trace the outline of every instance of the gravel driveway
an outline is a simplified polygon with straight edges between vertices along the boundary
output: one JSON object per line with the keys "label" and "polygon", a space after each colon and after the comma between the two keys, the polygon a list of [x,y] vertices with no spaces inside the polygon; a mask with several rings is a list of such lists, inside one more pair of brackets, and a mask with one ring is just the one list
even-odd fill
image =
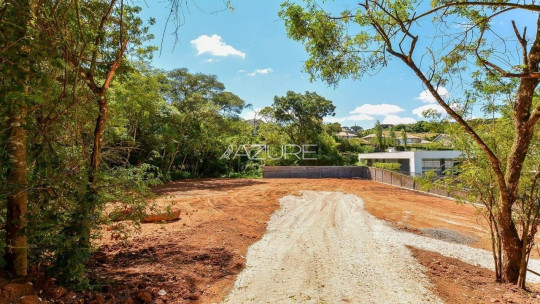
{"label": "gravel driveway", "polygon": [[248,251],[246,266],[237,279],[234,288],[223,303],[421,303],[443,303],[432,291],[432,286],[427,278],[422,272],[423,268],[413,257],[403,242],[394,242],[396,231],[364,210],[362,200],[354,195],[332,192],[304,191],[301,196],[285,196],[280,201],[282,208],[273,215],[268,224],[267,232],[262,239],[251,246]]}

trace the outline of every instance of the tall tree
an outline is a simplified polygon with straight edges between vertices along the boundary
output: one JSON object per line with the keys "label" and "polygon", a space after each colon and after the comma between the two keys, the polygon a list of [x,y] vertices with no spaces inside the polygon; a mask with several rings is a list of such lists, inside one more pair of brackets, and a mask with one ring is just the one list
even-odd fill
{"label": "tall tree", "polygon": [[395,131],[395,127],[393,126],[392,126],[389,131],[388,136],[388,145],[392,147],[396,147],[397,145],[397,139]]}
{"label": "tall tree", "polygon": [[379,120],[377,120],[375,124],[375,139],[374,137],[375,143],[376,145],[379,150],[380,151],[384,151],[385,146],[384,142],[384,138],[383,134],[382,127]]}
{"label": "tall tree", "polygon": [[[65,6],[64,15],[71,17],[60,21],[56,27],[63,28],[65,43],[63,55],[70,67],[75,71],[76,79],[85,83],[87,87],[94,95],[94,104],[97,109],[97,116],[95,120],[88,172],[88,181],[85,196],[80,203],[71,222],[66,224],[65,233],[72,232],[75,237],[71,247],[62,252],[57,252],[56,263],[57,269],[67,272],[67,278],[72,276],[69,272],[69,265],[73,260],[67,257],[75,257],[80,259],[76,262],[83,262],[89,259],[92,248],[91,244],[92,230],[96,225],[97,207],[101,200],[99,190],[101,180],[99,175],[106,124],[109,117],[108,91],[115,77],[127,62],[125,58],[129,52],[136,56],[145,56],[155,48],[151,47],[141,47],[142,43],[152,37],[138,15],[141,8],[125,5],[123,0],[106,0],[89,2],[76,2],[74,6]],[[124,66],[124,71],[130,70]]]}
{"label": "tall tree", "polygon": [[2,106],[7,106],[8,112],[7,146],[9,165],[7,177],[8,193],[7,197],[6,236],[5,258],[8,270],[15,276],[25,276],[27,272],[27,239],[25,231],[27,221],[26,216],[28,202],[27,185],[27,155],[26,146],[27,142],[26,125],[28,106],[32,101],[29,84],[33,66],[35,65],[33,52],[32,34],[36,29],[34,22],[36,3],[32,1],[15,1],[2,4],[2,17],[0,22],[2,38],[0,44],[0,74],[3,78],[1,90]]}
{"label": "tall tree", "polygon": [[327,116],[334,116],[335,107],[330,100],[328,100],[314,92],[307,92],[303,94],[288,91],[285,96],[279,97],[275,95],[273,106],[274,116],[278,122],[288,126],[289,135],[298,145],[307,144],[309,140],[315,140],[320,132],[323,128],[323,118]]}
{"label": "tall tree", "polygon": [[[95,183],[97,176],[103,135],[108,112],[106,93],[125,55],[129,39],[136,46],[147,36],[141,21],[136,16],[139,9],[123,5],[123,1],[79,1],[71,2],[29,1],[5,1],[0,4],[0,61],[2,80],[2,98],[9,110],[10,126],[7,136],[10,165],[8,177],[9,188],[7,222],[6,257],[8,268],[12,268],[15,275],[25,274],[27,251],[25,241],[26,210],[29,186],[27,184],[27,139],[26,126],[35,120],[38,124],[46,128],[80,101],[79,95],[85,95],[80,86],[85,84],[95,96],[98,113],[94,130],[94,142],[89,163],[88,178],[89,194],[87,198],[81,201],[81,206],[92,206],[88,202],[95,199]],[[59,102],[50,104],[50,108],[42,108],[39,104],[50,98],[51,87],[59,87],[63,88],[57,98]],[[76,218],[74,225],[84,230],[89,222]],[[67,98],[73,99],[63,111],[57,105],[63,105]],[[81,243],[89,244],[86,237],[80,236]],[[30,111],[34,111],[31,117],[26,118]],[[136,54],[144,54],[143,50]]]}
{"label": "tall tree", "polygon": [[[523,166],[527,156],[534,131],[540,117],[540,103],[534,98],[540,79],[540,16],[538,16],[532,35],[528,37],[526,28],[520,29],[515,22],[504,18],[511,12],[540,12],[540,6],[533,1],[477,1],[471,2],[449,1],[432,1],[430,9],[421,1],[387,1],[367,0],[358,3],[357,7],[347,8],[335,15],[326,11],[313,1],[306,1],[306,6],[285,2],[280,14],[284,19],[290,38],[303,42],[310,56],[305,65],[307,72],[332,84],[345,77],[358,77],[371,70],[385,65],[390,58],[398,59],[414,73],[438,103],[461,127],[474,141],[485,155],[496,179],[500,204],[496,217],[500,225],[504,257],[502,273],[504,282],[518,283],[520,272],[527,271],[522,267],[523,247],[528,237],[519,234],[513,219],[513,208],[516,204]],[[464,117],[470,105],[467,97],[459,108],[444,99],[438,88],[451,82],[453,78],[464,80],[462,85],[467,85],[466,79],[479,73],[495,74],[499,79],[512,78],[519,82],[512,103],[513,132],[512,147],[506,157],[497,156],[492,146],[481,137]],[[492,24],[501,20],[506,23],[515,36],[512,40],[493,31]],[[426,33],[424,28],[428,23],[433,31],[432,35]],[[504,49],[492,47],[503,41]],[[426,46],[424,52],[419,49],[417,45]],[[429,62],[421,58],[432,58]],[[525,282],[519,282],[521,288]]]}
{"label": "tall tree", "polygon": [[403,129],[401,132],[401,139],[404,150],[407,150],[407,143],[408,145],[407,138],[407,134],[405,130]]}

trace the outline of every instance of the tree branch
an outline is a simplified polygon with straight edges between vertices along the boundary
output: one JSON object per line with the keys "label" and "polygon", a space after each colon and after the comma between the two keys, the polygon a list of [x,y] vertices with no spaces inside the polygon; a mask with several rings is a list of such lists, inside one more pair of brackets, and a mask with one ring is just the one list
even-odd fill
{"label": "tree branch", "polygon": [[[418,67],[414,61],[410,60],[408,55],[396,51],[392,48],[392,44],[390,38],[381,25],[377,23],[375,18],[371,18],[371,24],[379,34],[385,42],[387,51],[391,54],[400,59],[408,66],[411,68],[424,84],[440,106],[467,132],[485,153],[497,177],[501,193],[506,191],[506,182],[500,164],[500,160],[483,140],[465,120],[462,116],[457,113],[445,102],[437,91],[437,90]],[[370,14],[369,7],[366,5],[366,11]],[[411,43],[416,43],[414,39]]]}
{"label": "tree branch", "polygon": [[127,39],[123,41],[123,42],[116,59],[111,65],[105,79],[105,81],[101,88],[102,94],[103,94],[107,91],[116,71],[120,66],[121,62],[121,58],[122,60],[128,41]]}
{"label": "tree branch", "polygon": [[448,3],[438,7],[434,8],[411,19],[407,22],[413,22],[418,20],[426,16],[437,12],[440,10],[449,8],[453,7],[464,6],[479,6],[496,7],[500,8],[500,7],[516,9],[520,9],[537,12],[540,12],[540,5],[528,4],[507,3],[503,2],[497,3],[491,2],[471,1],[469,2],[462,2]]}
{"label": "tree branch", "polygon": [[92,60],[91,60],[89,73],[93,76],[96,64],[96,61],[98,56],[99,46],[101,45],[102,41],[102,37],[105,25],[109,18],[111,14],[115,4],[117,0],[111,0],[110,4],[107,11],[106,12],[103,16],[101,20],[100,24],[97,30],[97,35],[94,44],[95,49],[92,55]]}
{"label": "tree branch", "polygon": [[528,66],[527,45],[526,36],[526,32],[527,28],[525,26],[523,33],[523,35],[521,36],[518,30],[514,20],[511,21],[513,28],[514,32],[520,44],[521,44],[522,50],[523,64],[526,66]]}

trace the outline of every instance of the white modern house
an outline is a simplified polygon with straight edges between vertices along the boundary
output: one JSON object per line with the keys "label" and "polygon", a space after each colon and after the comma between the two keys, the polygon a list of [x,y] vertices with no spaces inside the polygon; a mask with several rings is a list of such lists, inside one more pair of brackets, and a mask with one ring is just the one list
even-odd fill
{"label": "white modern house", "polygon": [[401,163],[401,172],[409,174],[413,176],[422,174],[428,171],[434,171],[441,175],[446,170],[451,169],[458,163],[460,162],[461,151],[449,150],[444,150],[442,151],[411,151],[389,152],[365,153],[358,156],[359,161],[364,162],[369,166],[371,166],[375,163],[379,162],[386,163]]}

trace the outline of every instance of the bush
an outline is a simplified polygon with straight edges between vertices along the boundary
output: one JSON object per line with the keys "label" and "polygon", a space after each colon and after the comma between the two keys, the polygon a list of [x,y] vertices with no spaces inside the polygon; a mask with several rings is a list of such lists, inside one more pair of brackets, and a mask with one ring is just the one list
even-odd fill
{"label": "bush", "polygon": [[342,153],[343,165],[348,166],[353,166],[357,165],[358,161],[358,154],[356,153]]}
{"label": "bush", "polygon": [[377,168],[388,170],[396,171],[400,171],[401,169],[401,164],[399,163],[374,163],[373,166]]}

